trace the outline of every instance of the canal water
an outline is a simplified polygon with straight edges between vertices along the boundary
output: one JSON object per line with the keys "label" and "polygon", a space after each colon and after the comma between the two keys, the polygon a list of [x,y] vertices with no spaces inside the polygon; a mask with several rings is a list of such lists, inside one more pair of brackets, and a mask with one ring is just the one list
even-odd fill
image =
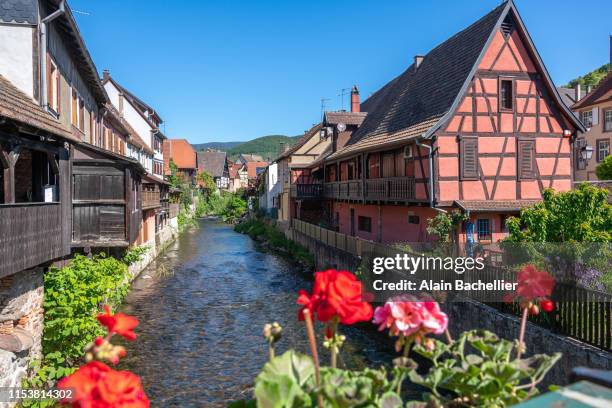
{"label": "canal water", "polygon": [[[222,407],[235,400],[251,397],[255,378],[267,360],[267,346],[261,334],[264,323],[278,321],[283,327],[283,337],[278,346],[278,354],[292,347],[306,354],[308,348],[304,323],[298,321],[296,299],[298,289],[310,290],[312,282],[288,260],[274,253],[263,250],[247,236],[234,232],[232,227],[214,220],[201,220],[198,228],[186,232],[135,281],[121,311],[138,317],[137,340],[127,344],[128,354],[119,367],[129,369],[141,376],[146,391],[154,407]],[[348,328],[343,331],[349,339],[342,351],[340,365],[355,368],[388,364],[393,357],[391,343],[366,330]]]}

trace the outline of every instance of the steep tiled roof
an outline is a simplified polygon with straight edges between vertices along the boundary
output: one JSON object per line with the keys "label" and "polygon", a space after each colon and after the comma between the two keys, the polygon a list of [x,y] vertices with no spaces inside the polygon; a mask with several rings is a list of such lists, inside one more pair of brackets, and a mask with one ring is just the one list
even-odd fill
{"label": "steep tiled roof", "polygon": [[70,140],[75,141],[80,141],[72,133],[65,129],[62,123],[53,117],[36,103],[28,96],[17,88],[9,81],[0,74],[0,116],[8,118]]}
{"label": "steep tiled roof", "polygon": [[226,153],[219,151],[201,151],[197,153],[198,170],[207,172],[213,177],[222,177],[224,173],[225,166],[226,160]]}
{"label": "steep tiled roof", "polygon": [[8,23],[20,23],[37,24],[37,2],[30,0],[0,0],[0,21]]}
{"label": "steep tiled roof", "polygon": [[403,73],[391,81],[361,104],[361,111],[368,113],[360,128],[352,136],[348,145],[354,144],[367,137],[385,134],[392,134],[424,122],[432,118],[441,116],[449,110],[473,68],[507,4],[504,2],[472,25],[448,39],[425,55],[417,70],[413,64]]}
{"label": "steep tiled roof", "polygon": [[196,152],[188,141],[184,139],[168,139],[163,142],[169,145],[170,158],[179,169],[197,169],[196,160]]}
{"label": "steep tiled roof", "polygon": [[392,133],[383,133],[364,138],[334,153],[327,158],[331,160],[357,153],[370,150],[374,148],[378,148],[391,147],[398,144],[402,144],[409,140],[416,138],[424,133],[439,120],[439,116],[426,120],[416,124],[398,132]]}
{"label": "steep tiled roof", "polygon": [[591,93],[590,93],[573,106],[572,105],[572,109],[577,109],[603,102],[610,100],[612,100],[612,71],[610,71],[605,78],[603,78]]}
{"label": "steep tiled roof", "polygon": [[309,130],[294,144],[284,152],[277,157],[274,161],[276,161],[289,156],[299,149],[301,147],[309,140],[316,135],[318,138],[318,134],[321,128],[321,124],[316,124]]}
{"label": "steep tiled roof", "polygon": [[542,201],[538,200],[476,200],[472,201],[462,200],[458,200],[454,202],[462,209],[477,212],[511,211],[519,211],[524,208],[532,206]]}
{"label": "steep tiled roof", "polygon": [[357,112],[335,111],[325,112],[325,123],[332,125],[343,123],[346,125],[361,125],[367,115],[367,112]]}
{"label": "steep tiled roof", "polygon": [[248,177],[250,179],[256,178],[258,176],[257,171],[257,169],[265,168],[268,166],[268,162],[262,161],[250,161],[245,164],[245,165],[247,169]]}

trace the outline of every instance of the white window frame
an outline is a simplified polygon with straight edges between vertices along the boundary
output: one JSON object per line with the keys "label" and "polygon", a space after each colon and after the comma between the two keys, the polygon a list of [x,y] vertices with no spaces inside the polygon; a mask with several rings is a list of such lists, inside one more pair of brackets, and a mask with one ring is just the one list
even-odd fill
{"label": "white window frame", "polygon": [[51,83],[47,85],[50,86],[52,97],[50,101],[47,101],[47,105],[57,114],[59,115],[60,111],[59,90],[59,70],[57,65],[50,57],[49,60],[50,64],[49,69],[53,71],[50,76]]}
{"label": "white window frame", "polygon": [[591,110],[587,110],[585,111],[581,111],[580,114],[580,119],[586,128],[591,128],[593,125],[593,111]]}

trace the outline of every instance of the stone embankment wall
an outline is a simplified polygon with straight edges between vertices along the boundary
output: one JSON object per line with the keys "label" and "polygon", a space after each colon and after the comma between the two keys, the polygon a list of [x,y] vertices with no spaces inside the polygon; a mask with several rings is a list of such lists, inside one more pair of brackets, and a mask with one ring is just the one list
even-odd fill
{"label": "stone embankment wall", "polygon": [[[581,366],[597,369],[612,370],[612,353],[601,350],[565,336],[559,335],[533,324],[528,323],[526,331],[527,356],[535,354],[549,354],[560,351],[564,357],[552,368],[541,387],[552,384],[563,385],[568,384],[569,376],[573,368]],[[502,313],[482,303],[467,300],[463,302],[453,302],[442,306],[449,317],[449,330],[455,334],[475,328],[489,330],[506,339],[513,340],[518,338],[520,318]],[[287,227],[284,231],[287,237],[304,246],[314,255],[317,269],[330,268],[344,269],[352,271],[357,270],[361,260],[349,253],[338,250]]]}

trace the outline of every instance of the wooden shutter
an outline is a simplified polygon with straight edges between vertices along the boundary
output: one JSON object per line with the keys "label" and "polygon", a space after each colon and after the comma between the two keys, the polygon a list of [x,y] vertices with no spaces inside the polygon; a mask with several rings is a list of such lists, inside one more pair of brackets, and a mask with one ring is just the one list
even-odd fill
{"label": "wooden shutter", "polygon": [[479,174],[478,169],[478,139],[475,137],[464,137],[461,141],[461,159],[462,179],[473,179],[478,178]]}
{"label": "wooden shutter", "polygon": [[598,118],[598,108],[596,107],[595,106],[592,110],[592,123],[593,125],[597,125],[599,123]]}
{"label": "wooden shutter", "polygon": [[535,178],[535,141],[531,140],[523,140],[518,142],[518,163],[519,177],[522,179],[530,179]]}

